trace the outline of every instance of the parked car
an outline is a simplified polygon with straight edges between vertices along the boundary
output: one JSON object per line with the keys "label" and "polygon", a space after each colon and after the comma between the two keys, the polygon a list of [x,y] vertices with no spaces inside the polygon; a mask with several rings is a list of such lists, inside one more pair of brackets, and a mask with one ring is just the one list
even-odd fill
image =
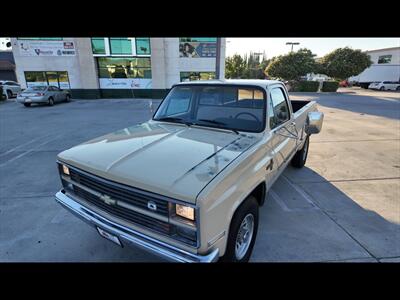
{"label": "parked car", "polygon": [[34,86],[27,89],[20,93],[17,97],[17,101],[27,107],[31,106],[32,103],[45,103],[51,106],[55,103],[64,101],[69,102],[71,98],[70,92],[66,90],[62,90],[55,86]]}
{"label": "parked car", "polygon": [[3,88],[3,94],[7,96],[8,99],[12,98],[12,97],[17,95],[20,91],[21,93],[21,88],[19,84],[18,83],[14,81],[0,80],[0,84]]}
{"label": "parked car", "polygon": [[56,201],[95,228],[101,236],[120,246],[130,245],[139,247],[173,261],[186,262],[211,262],[221,259],[226,261],[243,262],[249,260],[257,234],[259,218],[259,206],[263,205],[268,191],[289,163],[300,169],[304,166],[308,154],[310,135],[321,132],[323,113],[317,111],[316,101],[290,101],[284,82],[265,80],[214,80],[209,81],[184,82],[174,85],[155,113],[151,120],[92,140],[64,151],[58,155],[58,168],[63,188],[55,195]]}
{"label": "parked car", "polygon": [[392,81],[381,81],[379,82],[375,82],[371,83],[368,87],[369,89],[382,90],[400,90],[400,82]]}

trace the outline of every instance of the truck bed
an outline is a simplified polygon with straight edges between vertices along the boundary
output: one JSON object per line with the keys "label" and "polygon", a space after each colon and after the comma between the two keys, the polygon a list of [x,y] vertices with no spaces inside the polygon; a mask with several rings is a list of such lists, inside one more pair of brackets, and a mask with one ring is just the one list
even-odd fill
{"label": "truck bed", "polygon": [[295,113],[299,110],[305,106],[312,101],[304,100],[290,100],[291,102],[292,107],[293,111],[293,113]]}

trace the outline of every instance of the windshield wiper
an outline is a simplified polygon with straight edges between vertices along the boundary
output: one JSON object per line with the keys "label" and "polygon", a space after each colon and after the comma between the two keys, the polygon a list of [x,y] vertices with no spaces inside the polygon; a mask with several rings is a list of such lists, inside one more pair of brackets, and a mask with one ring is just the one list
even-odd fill
{"label": "windshield wiper", "polygon": [[197,120],[199,121],[206,122],[214,124],[222,125],[226,125],[225,123],[218,121],[214,120],[202,119]]}
{"label": "windshield wiper", "polygon": [[153,120],[160,121],[166,121],[182,123],[188,126],[189,126],[193,124],[181,118],[175,117],[163,117],[161,118],[155,119]]}
{"label": "windshield wiper", "polygon": [[[221,125],[225,125],[227,124],[219,121],[213,120],[204,119],[200,119],[197,121],[207,122],[213,124]],[[222,128],[221,126],[221,130],[222,129],[230,130],[237,134],[239,134],[239,132],[237,130],[229,128]]]}

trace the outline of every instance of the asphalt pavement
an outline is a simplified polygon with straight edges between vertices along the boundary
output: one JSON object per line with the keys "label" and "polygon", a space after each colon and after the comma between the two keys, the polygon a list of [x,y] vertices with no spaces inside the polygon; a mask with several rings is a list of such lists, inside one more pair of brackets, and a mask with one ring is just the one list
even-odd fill
{"label": "asphalt pavement", "polygon": [[[260,226],[251,261],[258,262],[342,262],[400,262],[400,93],[392,92],[366,91],[354,88],[341,89],[339,93],[292,93],[292,99],[312,99],[318,101],[319,109],[325,113],[325,118],[322,133],[311,138],[308,160],[305,167],[299,170],[288,167],[267,196],[266,203],[260,210]],[[0,104],[0,261],[69,262],[108,261],[150,262],[163,260],[137,249],[121,248],[104,239],[94,230],[65,210],[55,202],[54,195],[61,187],[56,165],[56,155],[63,150],[95,137],[145,121],[151,117],[151,107],[155,108],[160,100],[133,99],[78,100],[67,103],[57,104],[53,107],[43,106],[25,107],[10,100]]]}

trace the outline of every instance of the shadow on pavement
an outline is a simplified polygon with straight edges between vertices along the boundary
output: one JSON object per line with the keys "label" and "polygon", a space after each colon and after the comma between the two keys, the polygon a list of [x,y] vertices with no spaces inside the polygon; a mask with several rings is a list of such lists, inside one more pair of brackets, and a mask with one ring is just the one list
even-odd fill
{"label": "shadow on pavement", "polygon": [[317,100],[318,104],[322,106],[339,109],[345,110],[357,113],[361,113],[394,119],[399,120],[400,118],[400,93],[397,101],[396,98],[389,99],[385,97],[374,96],[352,95],[345,95],[348,93],[340,93],[339,97],[327,95],[320,95]]}
{"label": "shadow on pavement", "polygon": [[355,259],[359,261],[375,261],[380,258],[400,256],[400,225],[389,221],[374,211],[365,209],[328,181],[312,170],[306,167],[300,170],[288,167],[273,186],[267,197],[266,205],[260,209],[260,225],[256,243],[251,261],[263,262],[280,261],[295,261],[299,262],[316,261],[350,261]]}

